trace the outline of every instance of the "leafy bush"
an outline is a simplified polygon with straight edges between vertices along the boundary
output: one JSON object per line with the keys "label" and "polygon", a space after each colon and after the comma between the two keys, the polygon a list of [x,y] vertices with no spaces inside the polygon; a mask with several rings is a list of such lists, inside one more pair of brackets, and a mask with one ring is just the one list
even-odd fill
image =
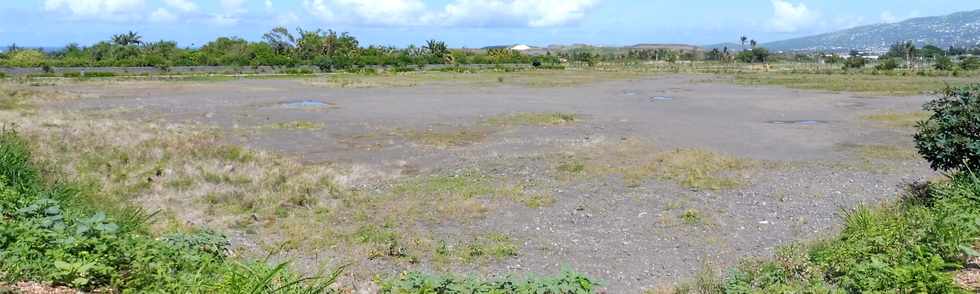
{"label": "leafy bush", "polygon": [[972,56],[964,58],[959,65],[961,69],[966,70],[975,70],[980,69],[980,57]]}
{"label": "leafy bush", "polygon": [[936,58],[935,62],[934,67],[937,70],[941,70],[945,71],[948,70],[952,70],[955,66],[955,65],[952,60],[948,57],[944,56],[941,56]]}
{"label": "leafy bush", "polygon": [[925,110],[934,113],[928,120],[918,125],[918,133],[914,136],[919,153],[928,160],[933,169],[946,171],[955,170],[975,169],[980,166],[980,85],[975,85],[959,88],[948,88],[939,99],[930,102],[923,106]]}
{"label": "leafy bush", "polygon": [[866,64],[866,59],[863,57],[858,55],[854,55],[846,59],[844,66],[845,69],[859,69],[864,68]]}
{"label": "leafy bush", "polygon": [[415,272],[406,273],[396,279],[386,281],[382,283],[381,293],[504,293],[527,294],[565,294],[594,293],[599,284],[585,276],[565,269],[559,276],[548,278],[530,278],[522,280],[507,278],[489,281],[485,281],[469,278],[462,278],[454,276],[436,276]]}
{"label": "leafy bush", "polygon": [[329,292],[328,286],[333,283],[337,273],[325,279],[303,278],[287,271],[285,264],[271,266],[265,262],[237,263],[226,259],[225,254],[228,242],[223,236],[207,231],[167,235],[158,240],[144,233],[145,220],[149,218],[138,210],[115,217],[89,209],[81,199],[84,190],[68,185],[49,185],[31,160],[29,145],[13,131],[2,131],[0,136],[0,238],[0,282],[10,283],[24,281],[47,282],[79,289],[112,292],[212,293],[312,293]]}
{"label": "leafy bush", "polygon": [[883,60],[877,65],[875,66],[875,70],[888,71],[894,70],[900,67],[899,59],[895,58],[887,58]]}

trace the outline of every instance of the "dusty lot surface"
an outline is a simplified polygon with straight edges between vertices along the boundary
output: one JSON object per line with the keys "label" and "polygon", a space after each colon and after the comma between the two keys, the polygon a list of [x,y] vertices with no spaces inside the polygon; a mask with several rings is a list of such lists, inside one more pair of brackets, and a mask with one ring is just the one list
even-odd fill
{"label": "dusty lot surface", "polygon": [[[464,195],[463,204],[448,208],[437,205],[392,214],[374,229],[398,235],[396,244],[384,243],[380,251],[351,251],[344,242],[290,251],[286,254],[311,271],[324,264],[353,263],[350,278],[367,282],[374,275],[389,276],[402,271],[459,272],[481,276],[530,273],[551,274],[566,266],[602,280],[611,293],[634,293],[683,281],[707,266],[721,272],[745,256],[767,256],[778,246],[831,234],[840,222],[841,209],[894,198],[901,184],[933,176],[926,165],[913,154],[909,126],[887,118],[915,112],[928,97],[865,97],[854,94],[729,85],[709,77],[676,75],[547,87],[507,84],[472,85],[445,83],[404,87],[333,88],[302,80],[243,80],[212,82],[173,82],[143,81],[74,83],[55,87],[87,98],[47,104],[43,108],[74,111],[133,122],[191,124],[215,127],[226,142],[278,152],[312,165],[326,165],[345,171],[343,187],[360,192],[393,195],[408,204],[435,194]],[[235,241],[245,247],[270,240],[240,227]],[[399,209],[398,200],[389,206],[365,213],[385,213]],[[504,200],[483,196],[508,189]],[[312,237],[322,232],[308,229],[300,234]],[[361,244],[373,239],[360,230]],[[187,221],[207,226],[208,218]]]}

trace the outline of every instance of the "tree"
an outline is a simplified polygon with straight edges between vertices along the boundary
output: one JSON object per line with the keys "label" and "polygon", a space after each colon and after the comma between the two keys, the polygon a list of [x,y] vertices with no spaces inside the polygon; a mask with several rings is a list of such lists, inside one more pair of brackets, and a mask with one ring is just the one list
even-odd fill
{"label": "tree", "polygon": [[756,40],[755,41],[754,39],[750,41],[750,45],[753,49],[757,47],[758,44]]}
{"label": "tree", "polygon": [[741,42],[741,50],[744,51],[745,51],[745,44],[748,39],[749,38],[745,36],[741,36],[740,40]]}
{"label": "tree", "polygon": [[897,58],[884,58],[879,64],[875,66],[875,69],[878,70],[890,71],[898,68],[899,67],[899,63]]}
{"label": "tree", "polygon": [[862,56],[861,56],[859,52],[855,51],[851,51],[849,55],[851,56],[845,60],[844,69],[860,69],[865,67],[866,63],[866,59]]}
{"label": "tree", "polygon": [[286,55],[291,54],[296,44],[296,39],[285,27],[277,27],[262,36],[263,40],[270,45],[277,54]]}
{"label": "tree", "polygon": [[923,46],[919,52],[919,56],[925,57],[928,58],[937,58],[941,56],[946,56],[947,52],[942,49],[932,45],[925,45],[927,46]]}
{"label": "tree", "polygon": [[137,45],[142,44],[142,37],[138,34],[130,30],[129,32],[121,34],[114,35],[111,39],[113,43],[118,45],[123,46]]}
{"label": "tree", "polygon": [[934,66],[936,70],[943,70],[941,71],[951,70],[954,68],[954,64],[950,58],[945,56],[939,56],[936,60]]}
{"label": "tree", "polygon": [[706,60],[710,60],[714,61],[723,59],[722,58],[722,54],[721,52],[718,48],[714,48],[705,55]]}
{"label": "tree", "polygon": [[907,56],[907,61],[909,65],[909,68],[914,69],[915,65],[914,60],[917,49],[915,45],[910,41],[907,41],[903,46],[904,51]]}

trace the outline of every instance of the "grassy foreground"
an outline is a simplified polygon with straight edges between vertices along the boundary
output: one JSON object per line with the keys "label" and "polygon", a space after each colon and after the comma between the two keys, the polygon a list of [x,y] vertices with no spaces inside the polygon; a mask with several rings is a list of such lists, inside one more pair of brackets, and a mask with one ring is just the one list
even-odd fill
{"label": "grassy foreground", "polygon": [[147,222],[152,216],[139,209],[130,209],[116,215],[110,215],[97,211],[86,196],[93,191],[86,187],[45,178],[33,161],[29,145],[14,132],[4,131],[0,136],[0,242],[0,280],[7,282],[44,282],[82,290],[190,293],[239,293],[250,292],[313,293],[326,292],[336,277],[335,273],[324,278],[302,277],[289,272],[285,263],[273,265],[260,261],[235,261],[229,255],[229,242],[223,235],[204,230],[152,236],[148,233]]}
{"label": "grassy foreground", "polygon": [[[102,203],[104,187],[67,182],[50,175],[45,175],[32,157],[32,145],[15,132],[4,131],[0,133],[0,254],[0,291],[15,291],[27,281],[48,291],[57,290],[53,286],[89,291],[151,293],[331,293],[348,291],[335,283],[340,271],[313,277],[302,276],[288,269],[287,263],[270,263],[266,260],[248,260],[232,253],[228,239],[218,233],[209,230],[192,228],[169,233],[156,234],[150,225],[155,215],[123,204],[118,207]],[[382,293],[592,293],[598,284],[586,276],[565,270],[557,277],[505,278],[487,281],[458,276],[435,276],[418,273],[409,273],[381,282]],[[481,251],[480,255],[495,253]]]}

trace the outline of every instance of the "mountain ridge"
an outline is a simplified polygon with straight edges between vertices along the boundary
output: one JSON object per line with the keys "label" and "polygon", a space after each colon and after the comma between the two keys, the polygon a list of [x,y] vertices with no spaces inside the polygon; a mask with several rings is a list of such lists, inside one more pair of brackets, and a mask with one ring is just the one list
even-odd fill
{"label": "mountain ridge", "polygon": [[914,18],[899,22],[867,25],[823,34],[765,43],[762,45],[773,50],[788,51],[839,51],[850,50],[885,51],[894,43],[906,41],[911,41],[920,46],[929,44],[945,48],[952,46],[963,47],[974,47],[980,45],[980,9],[969,11],[962,11],[946,15]]}

